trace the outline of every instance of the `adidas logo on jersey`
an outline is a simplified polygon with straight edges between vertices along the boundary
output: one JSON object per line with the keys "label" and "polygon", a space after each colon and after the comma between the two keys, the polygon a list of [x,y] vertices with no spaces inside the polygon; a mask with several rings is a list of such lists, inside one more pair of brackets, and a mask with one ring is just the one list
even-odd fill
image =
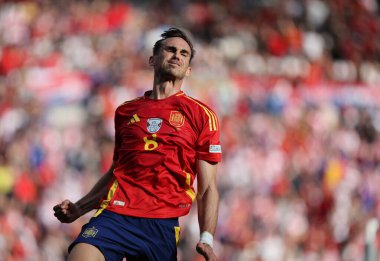
{"label": "adidas logo on jersey", "polygon": [[140,120],[138,116],[136,115],[138,114],[134,114],[128,123],[128,125],[134,123],[141,121]]}

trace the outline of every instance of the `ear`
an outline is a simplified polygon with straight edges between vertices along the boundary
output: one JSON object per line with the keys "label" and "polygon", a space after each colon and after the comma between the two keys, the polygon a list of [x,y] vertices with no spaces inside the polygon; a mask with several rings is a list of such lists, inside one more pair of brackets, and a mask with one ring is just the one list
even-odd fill
{"label": "ear", "polygon": [[185,76],[188,77],[190,75],[191,71],[191,67],[189,66],[186,71]]}
{"label": "ear", "polygon": [[150,66],[154,66],[154,58],[155,57],[151,56],[149,58],[149,64]]}

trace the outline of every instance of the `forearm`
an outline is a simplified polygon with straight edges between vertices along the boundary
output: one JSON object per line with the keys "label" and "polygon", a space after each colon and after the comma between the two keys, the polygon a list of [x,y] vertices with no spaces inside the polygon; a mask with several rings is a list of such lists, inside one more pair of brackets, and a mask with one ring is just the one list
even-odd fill
{"label": "forearm", "polygon": [[81,213],[81,215],[83,215],[90,211],[94,209],[98,206],[101,199],[101,198],[105,196],[107,192],[109,183],[111,182],[113,175],[113,164],[110,169],[102,176],[90,191],[89,193],[75,203],[79,208]]}
{"label": "forearm", "polygon": [[199,224],[200,232],[204,232],[206,231],[214,235],[217,223],[218,218],[219,202],[219,194],[215,184],[211,184],[208,188],[204,194],[202,198],[198,199],[198,220]]}

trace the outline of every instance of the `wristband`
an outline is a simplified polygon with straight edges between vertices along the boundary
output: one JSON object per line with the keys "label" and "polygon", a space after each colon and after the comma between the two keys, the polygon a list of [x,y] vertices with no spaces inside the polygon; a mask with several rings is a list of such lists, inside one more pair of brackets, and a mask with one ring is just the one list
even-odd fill
{"label": "wristband", "polygon": [[213,235],[210,233],[206,231],[205,231],[201,233],[200,240],[199,242],[202,243],[207,244],[211,247],[213,247]]}

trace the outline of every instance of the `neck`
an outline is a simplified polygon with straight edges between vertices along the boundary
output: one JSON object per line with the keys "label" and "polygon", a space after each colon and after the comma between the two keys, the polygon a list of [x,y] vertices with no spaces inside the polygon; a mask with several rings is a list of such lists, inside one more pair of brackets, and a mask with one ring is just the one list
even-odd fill
{"label": "neck", "polygon": [[169,80],[161,82],[155,79],[152,92],[150,96],[151,99],[163,99],[168,97],[180,91],[183,80],[172,80],[174,81]]}

